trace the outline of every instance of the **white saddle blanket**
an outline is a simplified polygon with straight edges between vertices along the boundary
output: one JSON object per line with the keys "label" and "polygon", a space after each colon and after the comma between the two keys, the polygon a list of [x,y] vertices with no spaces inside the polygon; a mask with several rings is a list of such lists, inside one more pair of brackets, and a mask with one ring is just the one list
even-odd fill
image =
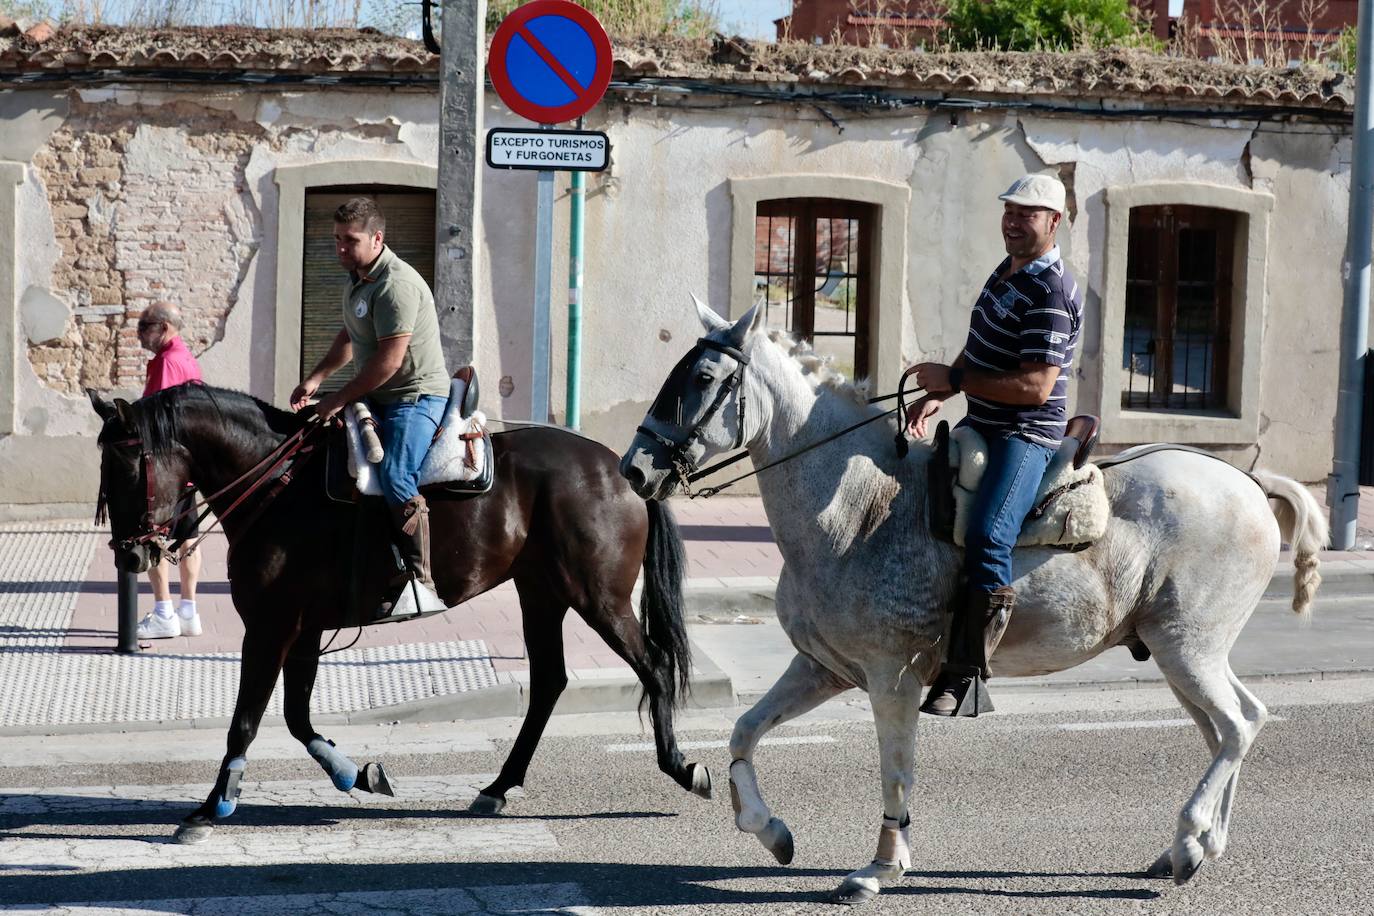
{"label": "white saddle blanket", "polygon": [[[451,402],[444,415],[440,437],[429,449],[420,472],[419,486],[433,484],[475,480],[483,476],[491,457],[490,437],[486,430],[486,417],[481,411],[476,411],[466,419],[459,417],[457,404]],[[348,442],[348,467],[360,493],[372,496],[381,496],[378,469],[366,460],[366,449],[351,409],[340,412],[345,419]],[[464,439],[464,434],[480,433],[480,438]]]}
{"label": "white saddle blanket", "polygon": [[[1091,462],[1076,470],[1072,465],[1072,453],[1055,455],[1047,469],[1036,497],[1035,506],[1040,507],[1048,495],[1064,487],[1038,518],[1026,518],[1016,546],[1074,546],[1090,544],[1103,535],[1111,514],[1101,469]],[[987,447],[984,439],[976,430],[960,426],[952,431],[950,439],[950,464],[958,471],[954,487],[955,507],[954,541],[964,547],[969,516],[977,489],[987,466]]]}

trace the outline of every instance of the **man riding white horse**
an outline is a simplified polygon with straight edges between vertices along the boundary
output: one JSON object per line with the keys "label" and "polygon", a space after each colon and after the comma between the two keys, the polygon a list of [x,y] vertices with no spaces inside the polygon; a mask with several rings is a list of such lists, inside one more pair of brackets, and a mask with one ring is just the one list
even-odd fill
{"label": "man riding white horse", "polygon": [[917,436],[925,436],[928,421],[948,398],[963,391],[969,408],[961,425],[972,427],[987,440],[988,464],[974,502],[965,543],[964,571],[967,579],[962,608],[957,607],[943,666],[920,710],[933,715],[955,716],[976,678],[990,675],[987,661],[1006,630],[1016,597],[1012,586],[1012,551],[1047,467],[1065,431],[1068,380],[1082,320],[1082,295],[1061,259],[1055,238],[1064,211],[1066,192],[1060,180],[1035,173],[1017,180],[1000,198],[1005,204],[1000,227],[1008,256],[989,277],[975,304],[965,347],[953,364],[921,363],[908,370],[927,394],[908,410],[909,429]]}
{"label": "man riding white horse", "polygon": [[[381,428],[384,456],[379,467],[381,488],[403,558],[414,577],[416,604],[421,611],[442,608],[431,577],[428,508],[418,489],[420,468],[443,417],[450,389],[433,295],[421,275],[384,244],[385,218],[374,200],[362,197],[347,200],[334,213],[334,240],[338,261],[350,274],[343,296],[343,325],[326,355],[290,396],[292,409],[300,410],[331,374],[354,360],[357,374],[343,388],[320,399],[315,409],[325,420],[353,402],[367,397]],[[379,617],[390,615],[408,591],[409,577],[402,575],[393,583],[394,593],[378,612]]]}

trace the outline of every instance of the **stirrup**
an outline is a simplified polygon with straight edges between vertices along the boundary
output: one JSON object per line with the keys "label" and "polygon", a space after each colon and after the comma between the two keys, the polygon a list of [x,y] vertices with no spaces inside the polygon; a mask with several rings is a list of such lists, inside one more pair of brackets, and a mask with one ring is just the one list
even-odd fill
{"label": "stirrup", "polygon": [[[972,666],[953,666],[946,664],[930,689],[920,711],[926,714],[944,717],[976,717],[981,714],[995,711],[980,670]],[[955,695],[956,703],[954,711],[948,714],[928,708],[937,696],[937,689],[942,693],[947,691]],[[942,678],[946,674],[961,678],[959,685],[953,685],[942,682]]]}
{"label": "stirrup", "polygon": [[433,589],[411,575],[388,610],[384,604],[374,622],[394,622],[414,619],[446,611],[448,607],[437,595]]}

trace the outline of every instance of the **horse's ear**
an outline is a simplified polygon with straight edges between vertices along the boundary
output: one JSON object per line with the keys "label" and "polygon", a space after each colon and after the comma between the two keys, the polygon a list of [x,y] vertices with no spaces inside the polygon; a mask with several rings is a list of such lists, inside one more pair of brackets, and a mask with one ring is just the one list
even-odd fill
{"label": "horse's ear", "polygon": [[133,416],[130,404],[125,399],[117,398],[113,402],[115,411],[120,421],[126,428],[130,429],[134,428]]}
{"label": "horse's ear", "polygon": [[700,320],[707,333],[723,329],[730,326],[730,323],[715,312],[692,293],[692,299],[694,303]]}
{"label": "horse's ear", "polygon": [[732,326],[727,339],[731,346],[737,349],[743,349],[748,334],[755,330],[755,323],[761,321],[764,314],[761,303],[757,303]]}
{"label": "horse's ear", "polygon": [[114,405],[109,402],[102,399],[97,391],[88,387],[85,391],[95,411],[103,421],[107,421],[112,417],[116,415],[116,409]]}

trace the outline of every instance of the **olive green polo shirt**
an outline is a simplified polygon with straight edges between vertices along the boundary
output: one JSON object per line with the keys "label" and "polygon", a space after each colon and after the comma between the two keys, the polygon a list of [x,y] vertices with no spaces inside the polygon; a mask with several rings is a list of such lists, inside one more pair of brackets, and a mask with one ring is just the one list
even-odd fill
{"label": "olive green polo shirt", "polygon": [[354,368],[359,369],[377,352],[379,340],[409,334],[410,339],[402,364],[395,374],[367,396],[381,403],[390,404],[424,395],[449,396],[450,384],[441,346],[437,313],[432,293],[419,273],[385,247],[366,275],[351,274],[343,298],[343,322],[352,344]]}

